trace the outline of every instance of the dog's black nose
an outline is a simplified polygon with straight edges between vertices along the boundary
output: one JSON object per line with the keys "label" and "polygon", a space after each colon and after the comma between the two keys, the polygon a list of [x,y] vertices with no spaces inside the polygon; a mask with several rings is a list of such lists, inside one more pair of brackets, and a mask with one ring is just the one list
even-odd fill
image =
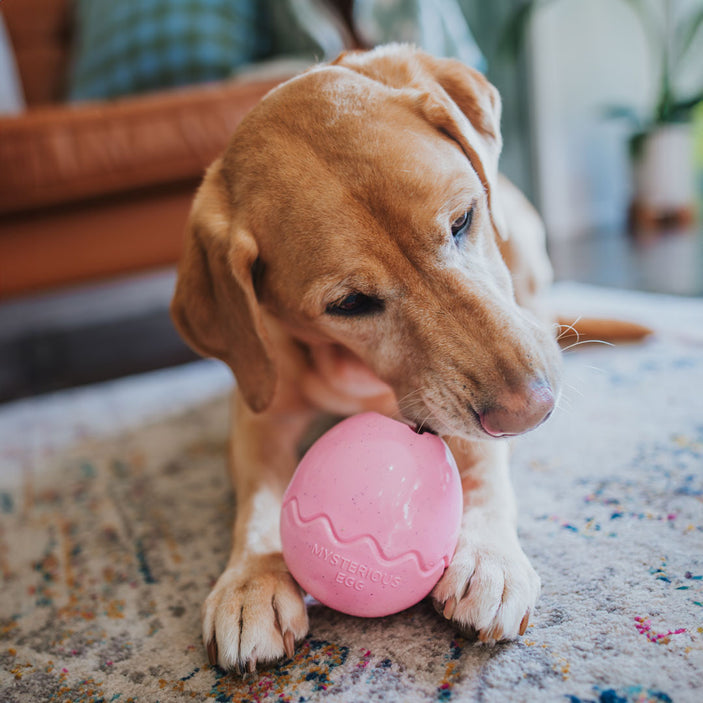
{"label": "dog's black nose", "polygon": [[536,380],[531,382],[521,390],[514,392],[507,392],[497,398],[495,403],[485,408],[479,415],[480,422],[485,432],[494,437],[508,436],[520,434],[534,428],[546,420],[553,411],[555,404],[555,399],[551,387],[547,381]]}

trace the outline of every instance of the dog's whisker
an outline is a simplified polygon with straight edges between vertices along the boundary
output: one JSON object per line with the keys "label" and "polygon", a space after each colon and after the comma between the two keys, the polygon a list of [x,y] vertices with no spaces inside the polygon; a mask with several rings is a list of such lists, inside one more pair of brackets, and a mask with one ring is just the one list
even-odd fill
{"label": "dog's whisker", "polygon": [[556,323],[555,325],[560,331],[556,338],[558,343],[559,341],[570,332],[575,336],[577,341],[580,341],[580,334],[575,325],[580,321],[581,317],[580,316],[570,324],[562,323]]}
{"label": "dog's whisker", "polygon": [[563,330],[562,334],[556,339],[559,339],[564,334],[570,330],[579,338],[580,334],[575,326],[579,323],[582,318],[582,315],[580,315],[570,323],[554,323],[554,326]]}
{"label": "dog's whisker", "polygon": [[410,412],[417,409],[425,409],[425,402],[421,399],[414,399],[413,401],[400,403],[398,404],[402,412]]}
{"label": "dog's whisker", "polygon": [[555,404],[555,408],[559,409],[563,408],[572,409],[573,405],[572,404],[572,399],[570,398],[566,394],[562,394]]}
{"label": "dog's whisker", "polygon": [[431,398],[427,398],[427,405],[432,408],[435,421],[439,424],[435,428],[440,435],[448,435],[457,434],[460,428],[461,423],[459,422],[456,427],[452,427],[446,420],[440,419],[443,417],[447,418],[461,417],[461,413],[457,412],[458,402],[451,394],[447,395],[443,394],[436,403]]}
{"label": "dog's whisker", "polygon": [[430,419],[431,418],[435,415],[433,411],[433,410],[428,407],[427,412],[420,426],[420,431],[423,429]]}
{"label": "dog's whisker", "polygon": [[564,382],[564,386],[568,388],[578,394],[579,396],[584,397],[584,393],[581,391],[575,386],[567,382]]}
{"label": "dog's whisker", "polygon": [[555,410],[563,409],[571,411],[573,404],[572,399],[567,391],[573,391],[583,396],[581,392],[571,384],[565,383],[555,401]]}
{"label": "dog's whisker", "polygon": [[424,429],[425,424],[431,415],[431,413],[428,413],[425,417],[418,425],[416,429],[417,434],[418,433],[422,433]]}
{"label": "dog's whisker", "polygon": [[420,433],[432,417],[432,430],[440,434],[447,434],[447,431],[451,432],[446,423],[441,418],[441,414],[436,413],[437,407],[435,402],[424,393],[423,394],[423,402],[426,409],[427,413],[417,429]]}
{"label": "dog's whisker", "polygon": [[563,413],[569,415],[573,412],[573,407],[570,402],[566,399],[560,399],[560,401],[556,403],[555,408],[555,413]]}
{"label": "dog's whisker", "polygon": [[[393,415],[394,419],[403,422],[408,422],[408,419],[418,425],[418,420],[417,416],[421,415],[427,408],[422,398],[420,397],[408,401],[407,398],[417,392],[413,392],[397,403],[398,407],[398,411]],[[422,392],[421,388],[418,392]]]}
{"label": "dog's whisker", "polygon": [[398,400],[399,404],[404,402],[412,396],[420,394],[426,389],[422,388],[418,388],[409,392],[404,396]]}
{"label": "dog's whisker", "polygon": [[613,343],[602,340],[584,340],[582,341],[578,341],[564,348],[563,351],[566,352],[578,346],[586,344],[600,344],[612,347],[616,346]]}
{"label": "dog's whisker", "polygon": [[397,402],[398,407],[402,410],[410,409],[417,404],[424,404],[422,398],[422,393],[426,390],[423,388],[418,388],[408,393],[400,399]]}
{"label": "dog's whisker", "polygon": [[421,432],[433,414],[429,408],[424,398],[425,388],[418,388],[408,393],[397,403],[398,407],[398,411],[392,416],[397,420],[406,424],[411,424],[416,432]]}

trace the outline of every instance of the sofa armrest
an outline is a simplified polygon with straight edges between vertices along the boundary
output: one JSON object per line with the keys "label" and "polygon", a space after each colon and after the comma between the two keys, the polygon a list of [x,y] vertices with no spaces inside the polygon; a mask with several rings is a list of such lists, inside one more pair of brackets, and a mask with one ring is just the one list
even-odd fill
{"label": "sofa armrest", "polygon": [[234,129],[246,113],[271,89],[280,82],[280,78],[252,83],[232,81],[105,102],[55,106],[34,109],[18,116],[0,118],[0,214],[17,212],[160,184],[165,184],[199,177],[207,166],[225,147]]}

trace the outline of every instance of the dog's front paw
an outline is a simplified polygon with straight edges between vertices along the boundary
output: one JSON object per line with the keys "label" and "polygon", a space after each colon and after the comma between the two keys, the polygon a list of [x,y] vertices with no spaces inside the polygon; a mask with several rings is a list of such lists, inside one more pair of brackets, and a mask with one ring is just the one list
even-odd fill
{"label": "dog's front paw", "polygon": [[288,571],[280,553],[252,558],[241,564],[227,568],[219,578],[203,606],[203,640],[206,646],[210,663],[226,669],[234,669],[240,672],[255,671],[257,664],[293,656],[295,641],[304,637],[308,630],[308,619],[302,591]]}
{"label": "dog's front paw", "polygon": [[480,641],[492,644],[501,640],[512,639],[524,633],[540,592],[540,580],[515,538],[502,542],[488,540],[473,543],[470,539],[460,542],[452,562],[432,592],[435,608],[463,632],[477,637]]}

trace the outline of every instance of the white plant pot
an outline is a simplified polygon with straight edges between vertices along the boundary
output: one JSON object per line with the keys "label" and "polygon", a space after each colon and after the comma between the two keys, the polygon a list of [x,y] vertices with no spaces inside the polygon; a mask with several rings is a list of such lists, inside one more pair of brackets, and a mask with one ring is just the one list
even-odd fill
{"label": "white plant pot", "polygon": [[645,137],[641,152],[635,160],[634,166],[635,204],[652,212],[666,214],[691,208],[695,202],[695,179],[693,153],[693,138],[691,124],[684,123],[667,125],[658,128]]}

